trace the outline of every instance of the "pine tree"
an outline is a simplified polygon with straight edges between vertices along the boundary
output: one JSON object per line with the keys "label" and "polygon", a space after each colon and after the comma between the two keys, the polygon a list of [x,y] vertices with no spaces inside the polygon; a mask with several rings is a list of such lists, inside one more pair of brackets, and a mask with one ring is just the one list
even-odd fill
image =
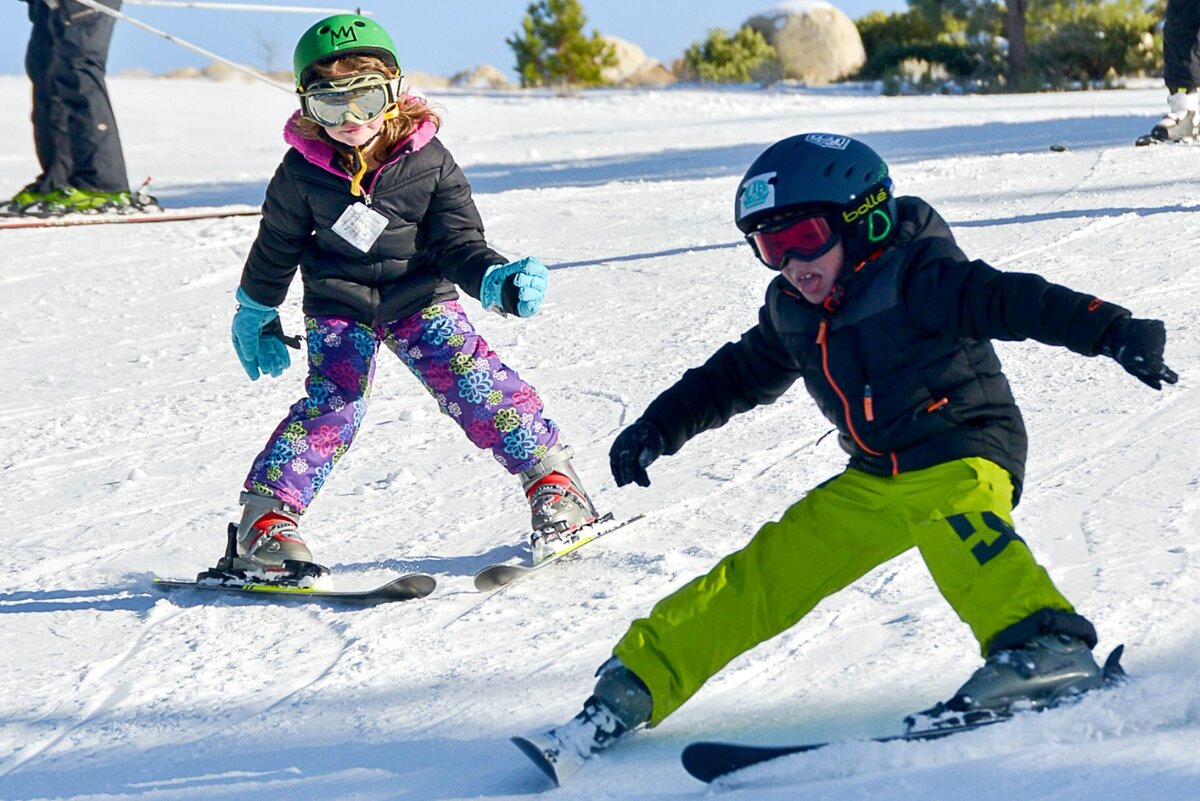
{"label": "pine tree", "polygon": [[583,87],[605,85],[602,68],[616,66],[617,58],[614,47],[606,42],[595,29],[589,38],[583,32],[587,19],[580,0],[538,0],[529,5],[522,23],[522,31],[506,41],[515,54],[523,87],[555,86]]}

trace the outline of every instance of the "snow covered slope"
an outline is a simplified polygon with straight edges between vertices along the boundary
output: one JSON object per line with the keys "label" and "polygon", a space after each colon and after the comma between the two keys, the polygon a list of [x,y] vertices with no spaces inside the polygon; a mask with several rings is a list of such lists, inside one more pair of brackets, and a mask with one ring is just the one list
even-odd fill
{"label": "snow covered slope", "polygon": [[[255,219],[0,233],[0,362],[0,510],[0,798],[171,801],[198,799],[503,799],[529,797],[547,785],[506,738],[571,717],[592,686],[592,673],[633,618],[737,546],[845,461],[801,387],[653,465],[653,487],[616,490],[606,470],[609,443],[666,384],[752,324],[769,276],[740,241],[730,217],[736,180],[763,145],[805,129],[860,135],[890,160],[899,192],[925,195],[953,225],[965,250],[1005,269],[1034,271],[1166,321],[1180,385],[1155,394],[1113,364],[1029,343],[998,345],[1030,428],[1032,455],[1017,527],[1069,597],[1099,626],[1102,652],[1124,642],[1134,684],[1062,711],[923,746],[849,744],[749,771],[723,789],[729,799],[931,799],[1012,800],[1200,799],[1200,396],[1200,154],[1188,147],[1132,148],[1161,110],[1161,89],[997,97],[882,98],[844,90],[603,92],[580,95],[442,94],[443,137],[472,179],[492,243],[506,255],[536,254],[553,267],[550,297],[537,318],[500,320],[466,301],[487,340],[541,391],[600,507],[651,516],[556,568],[491,598],[473,592],[469,577],[483,565],[516,554],[528,513],[517,483],[468,443],[401,365],[384,355],[363,433],[303,522],[309,544],[345,585],[365,586],[394,571],[428,570],[441,584],[429,600],[361,610],[153,593],[150,575],[190,576],[220,555],[243,475],[271,429],[301,391],[302,365],[277,380],[247,381],[228,343],[234,292]],[[905,714],[949,695],[980,661],[971,641],[912,554],[877,569],[790,631],[736,661],[666,723],[591,764],[554,798],[658,801],[706,794],[677,764],[681,746],[696,738],[778,742],[888,734]],[[131,171],[171,206],[257,203],[284,149],[279,132],[291,101],[266,87],[115,79],[112,88]],[[35,173],[23,78],[0,80],[9,121],[0,131],[0,192],[14,192]],[[297,285],[282,312],[287,329],[301,325]]]}

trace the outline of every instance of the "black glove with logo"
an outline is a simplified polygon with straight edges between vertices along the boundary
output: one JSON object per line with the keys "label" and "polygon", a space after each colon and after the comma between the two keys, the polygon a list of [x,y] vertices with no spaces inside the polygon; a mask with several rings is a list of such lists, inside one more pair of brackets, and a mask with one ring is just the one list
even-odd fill
{"label": "black glove with logo", "polygon": [[1114,321],[1107,330],[1101,343],[1099,353],[1114,359],[1128,372],[1155,390],[1162,390],[1162,383],[1175,384],[1179,376],[1165,364],[1163,355],[1166,342],[1165,324],[1158,320],[1139,319],[1131,317],[1121,317]]}
{"label": "black glove with logo", "polygon": [[645,469],[662,454],[665,448],[664,436],[655,424],[640,418],[620,433],[615,440],[610,450],[610,467],[618,488],[634,482],[643,487],[648,487],[651,481]]}

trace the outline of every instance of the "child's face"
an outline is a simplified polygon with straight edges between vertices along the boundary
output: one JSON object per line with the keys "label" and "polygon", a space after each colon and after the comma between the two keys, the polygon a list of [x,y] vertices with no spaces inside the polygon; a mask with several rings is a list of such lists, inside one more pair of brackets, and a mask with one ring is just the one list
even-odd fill
{"label": "child's face", "polygon": [[787,257],[781,269],[782,274],[801,294],[808,301],[818,305],[822,303],[832,288],[841,270],[844,258],[843,244],[839,241],[827,252],[811,261],[803,261],[791,256]]}
{"label": "child's face", "polygon": [[384,123],[384,117],[380,116],[368,123],[363,124],[351,121],[347,121],[336,127],[323,127],[327,134],[337,142],[354,147],[359,147],[370,141],[380,130]]}

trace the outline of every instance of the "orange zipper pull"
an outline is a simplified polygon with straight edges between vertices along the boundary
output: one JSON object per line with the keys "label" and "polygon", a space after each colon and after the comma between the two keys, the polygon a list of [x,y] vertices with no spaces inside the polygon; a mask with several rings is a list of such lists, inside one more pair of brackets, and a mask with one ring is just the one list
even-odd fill
{"label": "orange zipper pull", "polygon": [[926,411],[931,413],[936,411],[949,403],[947,396],[939,399],[930,403],[925,407]]}
{"label": "orange zipper pull", "polygon": [[827,324],[827,320],[822,320],[820,323],[816,339],[816,344],[824,345],[826,341]]}
{"label": "orange zipper pull", "polygon": [[873,394],[870,384],[864,386],[863,404],[864,414],[866,421],[871,422],[874,420],[873,405]]}

